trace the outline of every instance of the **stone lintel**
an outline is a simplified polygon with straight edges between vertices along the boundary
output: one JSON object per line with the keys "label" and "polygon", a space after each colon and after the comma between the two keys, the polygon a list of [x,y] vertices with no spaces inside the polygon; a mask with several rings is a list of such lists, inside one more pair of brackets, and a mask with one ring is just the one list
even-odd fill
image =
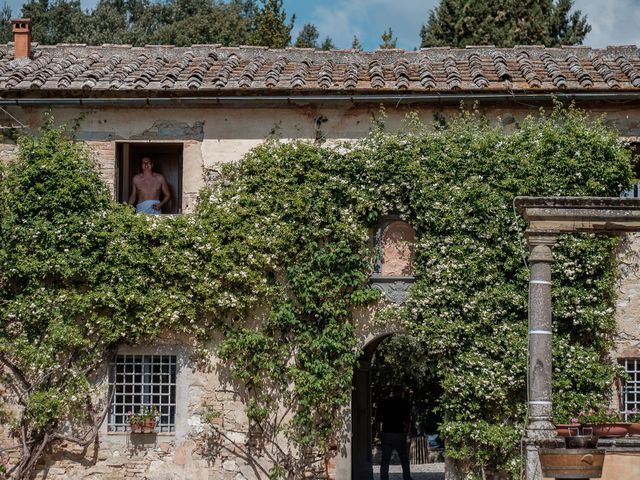
{"label": "stone lintel", "polygon": [[594,231],[615,233],[619,232],[640,231],[640,199],[636,199],[612,197],[516,197],[514,202],[517,210],[528,223],[528,231],[531,235],[536,232],[556,233],[567,232],[587,232]]}

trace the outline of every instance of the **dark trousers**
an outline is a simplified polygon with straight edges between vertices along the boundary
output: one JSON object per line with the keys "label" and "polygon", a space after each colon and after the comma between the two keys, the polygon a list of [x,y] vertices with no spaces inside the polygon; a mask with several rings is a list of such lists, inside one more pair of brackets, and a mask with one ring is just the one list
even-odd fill
{"label": "dark trousers", "polygon": [[403,476],[403,480],[411,480],[410,469],[406,438],[403,433],[398,433],[382,432],[382,457],[380,471],[380,480],[389,480],[389,465],[393,450],[397,451],[402,466]]}

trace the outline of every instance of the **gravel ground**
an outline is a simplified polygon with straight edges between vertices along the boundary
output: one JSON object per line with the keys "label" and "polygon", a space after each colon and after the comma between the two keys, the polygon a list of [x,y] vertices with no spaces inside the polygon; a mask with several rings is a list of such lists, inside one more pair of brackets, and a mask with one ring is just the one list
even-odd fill
{"label": "gravel ground", "polygon": [[[411,466],[411,474],[412,480],[444,480],[444,463],[430,463],[432,464],[414,465]],[[400,465],[390,465],[390,471],[389,480],[402,480],[402,469]],[[374,476],[374,480],[379,480],[379,465],[373,465]]]}

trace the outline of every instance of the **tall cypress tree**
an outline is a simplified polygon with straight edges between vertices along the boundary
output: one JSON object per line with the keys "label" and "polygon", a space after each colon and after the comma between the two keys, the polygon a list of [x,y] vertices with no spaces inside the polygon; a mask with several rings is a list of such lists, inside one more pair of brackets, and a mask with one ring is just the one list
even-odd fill
{"label": "tall cypress tree", "polygon": [[494,45],[498,47],[511,47],[517,44],[543,44],[547,46],[557,46],[565,44],[580,44],[591,29],[586,18],[579,10],[572,13],[573,0],[489,0],[478,2],[466,0],[441,0],[440,5],[430,12],[427,23],[421,29],[422,47],[437,46],[464,47],[468,45]]}

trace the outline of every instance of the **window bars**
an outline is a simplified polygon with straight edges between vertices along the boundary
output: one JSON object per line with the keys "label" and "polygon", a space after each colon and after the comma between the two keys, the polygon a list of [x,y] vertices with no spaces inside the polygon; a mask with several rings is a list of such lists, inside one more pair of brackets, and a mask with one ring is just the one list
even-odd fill
{"label": "window bars", "polygon": [[[627,379],[624,383],[622,389],[622,402],[621,407],[623,412],[637,411],[640,412],[640,358],[628,358],[618,360],[623,367],[627,375]],[[627,416],[625,413],[625,420]]]}
{"label": "window bars", "polygon": [[110,384],[113,389],[113,398],[109,417],[108,430],[112,432],[125,432],[130,431],[129,422],[129,412],[138,413],[147,408],[157,407],[159,419],[156,428],[156,432],[175,432],[176,396],[176,356],[166,355],[118,355],[115,360],[110,371]]}

